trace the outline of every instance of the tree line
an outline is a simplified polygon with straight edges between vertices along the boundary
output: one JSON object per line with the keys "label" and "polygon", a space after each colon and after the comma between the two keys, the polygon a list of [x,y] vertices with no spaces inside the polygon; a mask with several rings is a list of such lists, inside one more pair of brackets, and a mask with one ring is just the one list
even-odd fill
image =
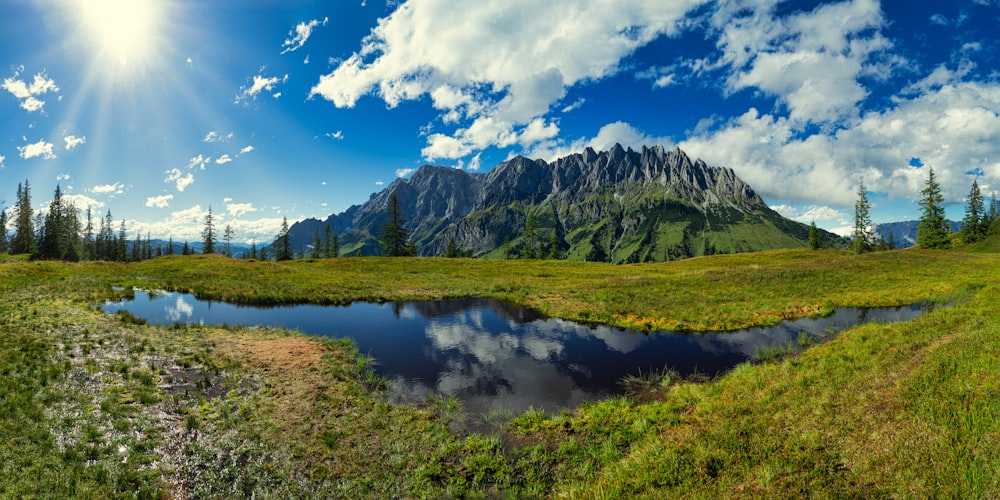
{"label": "tree line", "polygon": [[[917,247],[928,249],[940,249],[949,248],[952,244],[950,225],[945,215],[944,198],[933,168],[929,168],[927,181],[921,192],[919,203],[921,210],[917,233]],[[960,232],[960,239],[967,244],[983,241],[989,234],[1000,233],[1000,210],[995,192],[991,198],[989,208],[985,208],[985,200],[980,190],[977,179],[973,179]],[[850,250],[856,254],[879,250],[895,249],[896,245],[891,236],[889,242],[871,232],[870,205],[863,181],[859,182]],[[810,229],[810,246],[814,249],[818,247],[814,239],[815,223]]]}

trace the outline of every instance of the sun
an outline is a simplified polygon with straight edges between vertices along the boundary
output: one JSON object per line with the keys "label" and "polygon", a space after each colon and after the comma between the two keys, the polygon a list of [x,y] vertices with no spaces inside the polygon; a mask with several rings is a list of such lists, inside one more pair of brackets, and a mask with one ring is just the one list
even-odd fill
{"label": "sun", "polygon": [[161,48],[160,25],[164,15],[163,0],[78,0],[77,4],[79,25],[85,42],[104,61],[118,65],[124,69],[147,66]]}

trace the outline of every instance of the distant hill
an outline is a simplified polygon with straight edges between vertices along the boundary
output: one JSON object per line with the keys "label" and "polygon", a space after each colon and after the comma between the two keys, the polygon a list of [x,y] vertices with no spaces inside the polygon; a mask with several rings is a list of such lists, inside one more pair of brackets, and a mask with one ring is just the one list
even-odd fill
{"label": "distant hill", "polygon": [[[338,233],[343,254],[380,255],[378,233],[386,220],[385,207],[390,196],[397,195],[420,255],[443,255],[450,240],[476,256],[499,257],[508,252],[521,255],[530,243],[534,248],[555,240],[561,255],[565,258],[618,263],[660,261],[719,253],[745,252],[806,245],[809,227],[784,217],[769,208],[759,196],[729,168],[707,166],[702,160],[692,161],[683,151],[659,146],[635,151],[616,145],[609,151],[599,153],[591,149],[550,162],[516,157],[481,175],[452,168],[424,165],[408,179],[398,179],[362,204],[322,220],[310,219],[296,223],[289,229],[295,253],[305,251],[313,243],[314,231],[323,232],[327,224]],[[835,234],[820,230],[825,247],[844,247],[846,241]],[[530,215],[539,223],[536,237],[529,242],[523,231]]]}
{"label": "distant hill", "polygon": [[[887,242],[893,241],[897,248],[908,248],[916,245],[917,233],[919,223],[918,219],[909,221],[886,223],[879,224],[875,226],[875,233],[883,238]],[[961,228],[961,222],[948,221],[951,232],[958,232]]]}

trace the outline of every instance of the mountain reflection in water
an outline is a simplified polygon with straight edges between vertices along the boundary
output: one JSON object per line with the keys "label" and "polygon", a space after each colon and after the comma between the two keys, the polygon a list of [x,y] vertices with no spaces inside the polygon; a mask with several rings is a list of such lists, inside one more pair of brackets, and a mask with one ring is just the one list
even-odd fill
{"label": "mountain reflection in water", "polygon": [[103,310],[110,313],[124,309],[153,323],[219,324],[281,326],[313,335],[353,338],[360,352],[376,358],[376,372],[391,380],[390,398],[405,401],[424,398],[434,393],[457,397],[469,413],[481,414],[496,410],[522,411],[532,406],[552,412],[623,392],[619,382],[623,377],[669,367],[684,376],[696,373],[712,376],[750,360],[761,347],[797,342],[803,331],[814,337],[870,321],[904,321],[920,315],[920,307],[865,309],[841,308],[825,318],[789,320],[777,326],[720,333],[642,333],[601,326],[590,326],[547,317],[530,309],[494,300],[466,299],[379,304],[355,303],[348,306],[299,305],[270,307],[251,307],[196,299],[193,295],[168,292],[149,293],[136,289],[134,300],[106,303]]}

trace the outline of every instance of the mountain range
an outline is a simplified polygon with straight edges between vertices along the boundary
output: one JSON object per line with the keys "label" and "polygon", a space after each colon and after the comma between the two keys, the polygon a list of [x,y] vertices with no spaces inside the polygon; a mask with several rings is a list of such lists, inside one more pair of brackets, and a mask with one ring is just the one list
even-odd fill
{"label": "mountain range", "polygon": [[[562,258],[619,263],[661,261],[720,253],[745,252],[806,245],[810,226],[785,218],[767,206],[761,197],[729,168],[709,166],[699,159],[693,161],[679,148],[643,147],[640,152],[617,145],[601,153],[590,148],[551,162],[519,156],[501,163],[487,173],[470,173],[455,168],[427,165],[418,169],[409,179],[399,178],[365,202],[322,220],[308,219],[293,224],[289,231],[295,252],[304,252],[312,245],[317,231],[322,236],[327,225],[338,234],[342,254],[380,255],[379,232],[388,218],[386,208],[389,198],[395,194],[419,256],[443,255],[450,243],[475,257],[519,256],[528,254],[549,255],[553,242]],[[846,241],[834,234],[819,229],[825,247],[844,247]],[[532,236],[525,231],[530,224],[537,227]]]}

